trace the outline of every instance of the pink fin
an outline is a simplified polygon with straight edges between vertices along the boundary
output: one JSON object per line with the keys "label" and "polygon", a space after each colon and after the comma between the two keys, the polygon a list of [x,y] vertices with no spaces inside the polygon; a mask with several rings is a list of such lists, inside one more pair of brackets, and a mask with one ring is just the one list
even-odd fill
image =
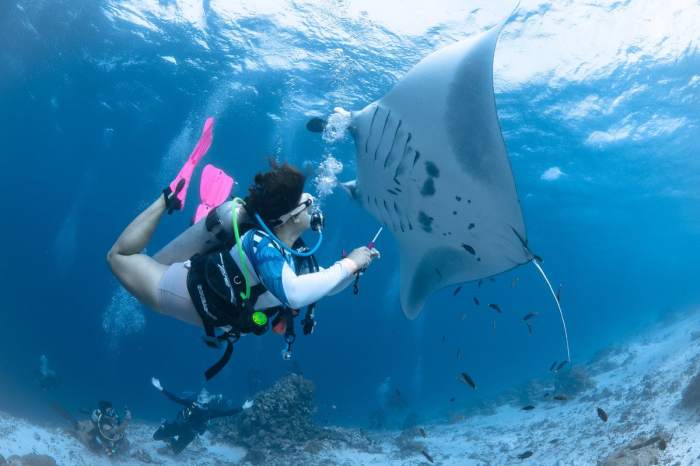
{"label": "pink fin", "polygon": [[[214,117],[208,117],[205,122],[203,130],[199,140],[189,157],[175,179],[170,183],[170,188],[173,192],[177,192],[176,197],[181,201],[181,209],[184,208],[185,201],[189,185],[194,169],[210,148],[213,140],[213,131]],[[184,186],[177,193],[178,184],[184,179]]]}
{"label": "pink fin", "polygon": [[201,202],[196,211],[193,222],[196,223],[203,218],[212,210],[227,200],[232,190],[234,184],[234,180],[222,170],[210,164],[204,167],[201,177],[200,186],[200,192]]}

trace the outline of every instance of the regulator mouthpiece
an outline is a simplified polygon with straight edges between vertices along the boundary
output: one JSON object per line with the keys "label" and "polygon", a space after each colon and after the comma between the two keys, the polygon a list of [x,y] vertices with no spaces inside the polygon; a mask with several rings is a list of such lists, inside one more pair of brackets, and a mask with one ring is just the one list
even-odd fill
{"label": "regulator mouthpiece", "polygon": [[321,210],[317,208],[311,214],[310,226],[313,231],[321,231],[325,226],[325,218]]}

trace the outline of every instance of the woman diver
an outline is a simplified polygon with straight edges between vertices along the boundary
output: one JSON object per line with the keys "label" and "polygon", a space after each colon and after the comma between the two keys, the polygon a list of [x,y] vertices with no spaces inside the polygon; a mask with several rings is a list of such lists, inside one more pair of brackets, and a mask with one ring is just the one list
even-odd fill
{"label": "woman diver", "polygon": [[[205,220],[197,222],[152,257],[143,252],[164,213],[182,209],[193,169],[208,147],[198,153],[199,144],[179,175],[163,193],[127,226],[106,256],[113,273],[125,288],[143,304],[161,313],[204,328],[206,345],[217,348],[226,342],[224,357],[204,374],[208,380],[221,370],[231,356],[233,343],[243,334],[263,334],[271,325],[276,332],[284,335],[287,346],[282,356],[288,359],[295,336],[293,319],[302,307],[309,306],[303,322],[304,334],[313,331],[313,304],[323,297],[341,291],[380,254],[375,248],[359,247],[326,269],[318,267],[313,256],[322,238],[323,217],[312,196],[304,191],[305,176],[291,165],[271,162],[269,171],[257,174],[244,201],[237,199],[225,203],[210,211]],[[304,245],[300,235],[310,229],[317,231],[320,239],[311,251]]]}

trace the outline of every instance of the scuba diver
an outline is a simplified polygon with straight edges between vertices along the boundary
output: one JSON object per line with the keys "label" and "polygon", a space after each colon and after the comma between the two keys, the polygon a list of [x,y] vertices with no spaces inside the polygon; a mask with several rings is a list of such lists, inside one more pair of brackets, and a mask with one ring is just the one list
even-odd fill
{"label": "scuba diver", "polygon": [[[318,249],[322,240],[323,216],[312,195],[304,192],[305,176],[293,166],[270,161],[270,171],[256,174],[244,200],[236,199],[218,205],[209,199],[212,195],[219,200],[223,191],[227,197],[232,185],[231,177],[214,178],[212,187],[202,178],[200,192],[206,215],[152,257],[145,254],[144,250],[164,213],[182,209],[193,170],[211,145],[213,120],[208,118],[202,137],[178,175],[159,197],[127,226],[107,255],[108,264],[122,285],[143,304],[161,313],[205,329],[205,344],[214,348],[226,347],[222,358],[204,373],[207,380],[217,374],[230,359],[234,343],[244,334],[262,335],[270,328],[284,337],[283,359],[290,359],[295,336],[293,318],[307,305],[302,325],[304,334],[311,334],[315,325],[313,317],[314,304],[323,297],[337,293],[352,283],[380,254],[374,247],[358,247],[326,269],[319,267],[313,255]],[[300,236],[310,228],[319,235],[316,245],[309,249]],[[204,172],[224,173],[208,165]],[[225,187],[216,186],[216,179],[228,181]]]}
{"label": "scuba diver", "polygon": [[208,421],[212,419],[234,415],[253,406],[253,401],[248,400],[242,406],[229,409],[221,409],[216,407],[223,404],[221,395],[210,397],[204,388],[196,399],[182,398],[163,388],[158,378],[151,378],[152,385],[166,396],[170,400],[183,406],[182,410],[178,413],[175,420],[163,422],[153,435],[153,440],[161,440],[168,443],[175,455],[181,453],[194,439],[198,435],[203,434],[206,430]]}
{"label": "scuba diver", "polygon": [[92,450],[98,452],[103,452],[109,456],[111,456],[118,452],[128,449],[128,441],[125,437],[125,431],[132,418],[130,410],[126,407],[123,420],[120,418],[109,401],[99,401],[97,408],[92,411],[90,419],[79,421],[73,421],[73,425],[76,437],[85,445]]}

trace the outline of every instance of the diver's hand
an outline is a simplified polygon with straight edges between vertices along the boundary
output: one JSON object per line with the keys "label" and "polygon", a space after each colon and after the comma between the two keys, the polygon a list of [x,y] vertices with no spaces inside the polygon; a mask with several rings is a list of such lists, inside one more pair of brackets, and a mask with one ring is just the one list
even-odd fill
{"label": "diver's hand", "polygon": [[246,400],[242,406],[242,409],[245,410],[249,409],[254,405],[254,401],[252,400]]}
{"label": "diver's hand", "polygon": [[379,251],[375,248],[371,248],[365,246],[354,249],[346,258],[355,264],[356,269],[351,272],[355,273],[360,271],[368,267],[373,260],[380,257]]}
{"label": "diver's hand", "polygon": [[154,387],[160,391],[163,391],[163,388],[158,378],[152,377],[151,382]]}

